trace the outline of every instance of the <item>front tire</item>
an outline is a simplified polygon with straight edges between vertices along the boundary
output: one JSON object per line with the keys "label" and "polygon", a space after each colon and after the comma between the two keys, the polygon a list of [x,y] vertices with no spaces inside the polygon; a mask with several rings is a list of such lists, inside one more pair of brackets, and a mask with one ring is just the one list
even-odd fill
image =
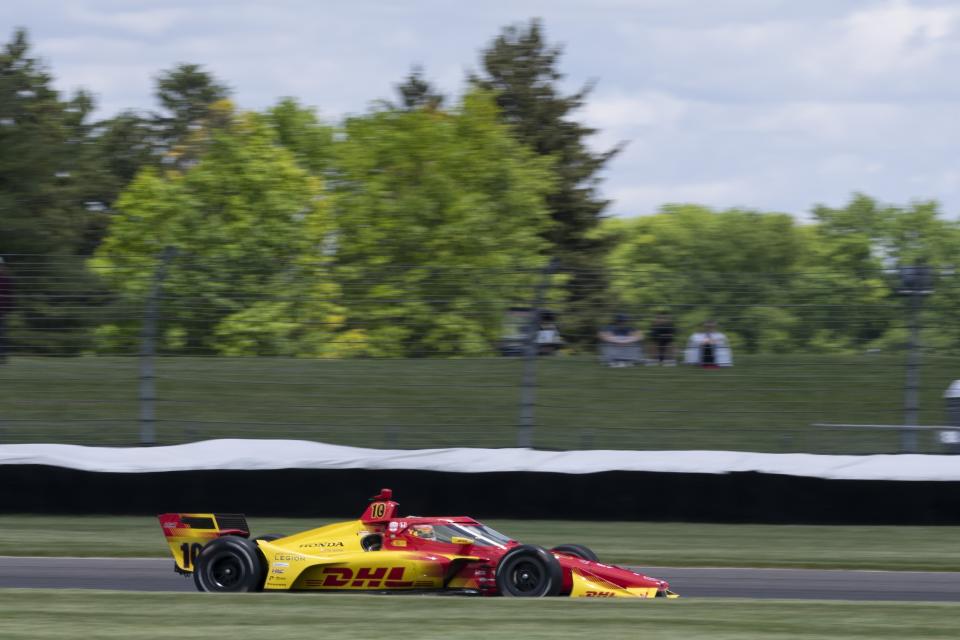
{"label": "front tire", "polygon": [[599,562],[599,558],[596,553],[586,546],[578,544],[564,544],[555,547],[550,550],[552,552],[560,553],[577,557],[587,561]]}
{"label": "front tire", "polygon": [[496,584],[501,595],[515,597],[541,597],[558,595],[562,586],[562,569],[557,559],[544,548],[531,545],[520,545],[507,552],[498,564],[496,572]]}
{"label": "front tire", "polygon": [[243,592],[260,591],[264,582],[266,573],[265,564],[255,542],[232,535],[216,539],[205,546],[198,556],[195,563],[194,578],[195,584],[199,591],[212,592]]}

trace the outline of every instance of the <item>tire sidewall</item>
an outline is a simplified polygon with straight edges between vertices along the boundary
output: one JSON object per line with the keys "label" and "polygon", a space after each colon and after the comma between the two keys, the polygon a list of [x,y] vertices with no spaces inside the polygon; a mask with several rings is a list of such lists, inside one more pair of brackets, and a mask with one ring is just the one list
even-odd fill
{"label": "tire sidewall", "polygon": [[[266,574],[264,561],[255,542],[235,536],[224,536],[209,543],[201,551],[197,558],[194,573],[195,584],[200,591],[213,592],[244,592],[257,591],[262,588]],[[216,564],[232,558],[241,572],[235,584],[227,586],[220,585],[212,575]]]}
{"label": "tire sidewall", "polygon": [[599,558],[595,552],[585,545],[575,544],[563,544],[555,547],[550,550],[552,552],[560,553],[577,557],[581,559],[595,562],[599,562]]}
{"label": "tire sidewall", "polygon": [[[520,545],[507,552],[501,559],[497,566],[496,573],[496,584],[501,595],[513,597],[541,597],[558,595],[562,586],[563,571],[556,558],[544,548],[532,545]],[[541,582],[534,591],[524,591],[517,588],[512,579],[512,573],[520,564],[528,562],[539,569]]]}

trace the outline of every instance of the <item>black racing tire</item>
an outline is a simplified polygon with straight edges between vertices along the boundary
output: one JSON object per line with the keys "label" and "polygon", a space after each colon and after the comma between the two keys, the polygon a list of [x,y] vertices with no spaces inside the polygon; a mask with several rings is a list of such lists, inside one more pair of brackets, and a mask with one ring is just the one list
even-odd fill
{"label": "black racing tire", "polygon": [[255,537],[254,540],[260,540],[268,542],[271,542],[278,539],[286,537],[284,534],[266,534],[260,535]]}
{"label": "black racing tire", "polygon": [[203,548],[195,561],[194,579],[197,590],[207,592],[249,592],[262,590],[266,574],[266,564],[254,541],[236,536],[228,535],[212,541]]}
{"label": "black racing tire", "polygon": [[555,547],[550,550],[552,552],[560,553],[577,557],[586,560],[595,562],[599,562],[599,558],[596,553],[586,546],[578,544],[563,544]]}
{"label": "black racing tire", "polygon": [[496,570],[496,584],[501,595],[512,597],[541,597],[558,595],[562,587],[563,572],[558,560],[546,549],[532,545],[520,545],[510,550],[501,558]]}

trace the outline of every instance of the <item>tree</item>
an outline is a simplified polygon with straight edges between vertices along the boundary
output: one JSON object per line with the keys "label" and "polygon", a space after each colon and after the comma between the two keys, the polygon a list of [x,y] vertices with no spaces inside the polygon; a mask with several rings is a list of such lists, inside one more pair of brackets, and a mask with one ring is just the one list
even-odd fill
{"label": "tree", "polygon": [[952,274],[960,245],[960,224],[940,218],[936,203],[918,202],[907,207],[883,206],[865,195],[856,194],[844,208],[815,207],[813,224],[799,225],[788,215],[734,210],[716,212],[694,205],[668,205],[657,215],[627,220],[606,220],[600,231],[615,245],[607,260],[614,303],[645,315],[657,307],[675,307],[682,330],[688,331],[709,317],[717,318],[741,349],[764,352],[859,352],[873,348],[901,348],[906,342],[904,300],[896,295],[898,265],[926,265],[942,278],[934,284],[935,293],[924,305],[924,345],[941,349],[954,349],[960,346],[956,317],[960,302],[960,290]]}
{"label": "tree", "polygon": [[437,92],[431,84],[424,77],[423,67],[414,66],[402,84],[397,85],[397,91],[401,97],[401,108],[408,110],[424,109],[437,110],[442,107],[444,100],[443,95]]}
{"label": "tree", "polygon": [[514,140],[509,130],[499,122],[493,96],[477,89],[466,95],[454,110],[438,112],[382,108],[346,121],[337,151],[334,207],[336,222],[335,263],[351,327],[362,332],[371,355],[490,354],[498,336],[505,307],[531,300],[531,285],[546,260],[544,235],[550,223],[543,196],[553,187],[548,162]]}
{"label": "tree", "polygon": [[[899,266],[928,266],[935,273],[954,271],[960,244],[960,225],[943,219],[935,202],[915,202],[906,207],[882,205],[864,194],[855,194],[846,206],[839,208],[816,206],[813,212],[818,224],[811,232],[815,238],[811,255],[811,277],[829,271],[833,286],[816,288],[818,299],[833,305],[822,312],[824,318],[806,319],[808,325],[820,327],[820,342],[837,343],[849,349],[871,347],[885,349],[901,347],[906,344],[905,310],[898,307],[907,301],[896,297]],[[960,336],[956,329],[956,309],[960,308],[960,291],[949,276],[934,286],[936,293],[926,303],[924,344],[940,348],[955,348],[960,345]]]}
{"label": "tree", "polygon": [[606,248],[599,234],[590,233],[600,224],[607,202],[598,196],[599,172],[619,149],[597,154],[590,150],[586,141],[596,131],[572,119],[573,114],[583,106],[591,88],[587,86],[572,95],[563,95],[558,86],[563,77],[558,68],[562,48],[547,44],[540,21],[532,20],[526,25],[507,27],[482,54],[483,74],[470,77],[473,84],[495,92],[502,120],[512,127],[519,140],[541,155],[552,159],[556,178],[554,190],[547,196],[547,205],[554,223],[544,234],[562,268],[570,274],[567,288],[569,299],[567,326],[575,325],[574,331],[585,339],[595,334],[591,310],[606,298],[606,285],[602,272],[603,258]]}
{"label": "tree", "polygon": [[87,249],[87,237],[99,221],[98,214],[87,210],[85,203],[91,198],[91,186],[100,169],[90,148],[88,117],[94,106],[90,95],[80,92],[65,100],[52,87],[52,77],[42,62],[31,55],[27,32],[19,28],[0,53],[0,255],[6,255],[15,279],[30,277],[30,295],[19,295],[11,322],[13,340],[20,349],[53,353],[72,353],[83,347],[85,324],[73,310],[90,294],[90,283],[83,270],[80,255]]}
{"label": "tree", "polygon": [[732,209],[718,213],[698,205],[667,205],[657,215],[606,221],[600,231],[615,244],[607,259],[613,304],[643,318],[660,309],[676,309],[678,329],[682,332],[692,331],[707,319],[717,319],[737,346],[752,351],[789,350],[796,344],[796,319],[792,312],[791,291],[806,249],[805,237],[790,215]]}
{"label": "tree", "polygon": [[301,106],[293,98],[284,98],[276,105],[267,110],[265,116],[276,137],[277,142],[292,152],[300,166],[316,176],[328,174],[331,170],[334,158],[334,150],[333,146],[334,132],[333,127],[322,124],[313,110]]}
{"label": "tree", "polygon": [[[229,90],[195,64],[181,64],[156,77],[156,96],[164,110],[160,113],[144,113],[126,110],[91,127],[86,142],[98,171],[88,182],[90,192],[88,200],[98,211],[109,212],[119,194],[145,166],[177,165],[182,168],[197,160],[208,143],[211,131],[227,125],[234,110],[228,100]],[[106,216],[101,216],[86,242],[91,249],[97,246],[103,235]]]}
{"label": "tree", "polygon": [[[322,248],[331,228],[321,181],[299,166],[290,152],[275,143],[277,135],[263,115],[241,114],[213,133],[205,154],[193,165],[183,170],[143,169],[118,199],[116,216],[91,265],[130,299],[142,301],[151,284],[159,256],[167,246],[177,249],[164,285],[163,349],[174,352],[220,353],[230,355],[330,355],[339,349],[334,335],[340,324],[336,285],[331,281]],[[101,333],[105,349],[134,337],[136,324],[104,326]]]}
{"label": "tree", "polygon": [[203,70],[199,65],[182,63],[168,71],[161,73],[157,80],[156,97],[165,112],[156,116],[157,123],[162,129],[162,139],[170,144],[184,139],[192,128],[207,124],[215,114],[211,107],[218,102],[229,99],[229,89],[224,85],[219,84],[210,73]]}
{"label": "tree", "polygon": [[151,120],[134,111],[127,110],[112,118],[97,123],[92,132],[90,141],[94,146],[103,170],[97,182],[98,192],[94,200],[100,208],[106,209],[110,208],[119,194],[133,179],[143,166],[156,163],[159,159],[155,147],[155,133]]}

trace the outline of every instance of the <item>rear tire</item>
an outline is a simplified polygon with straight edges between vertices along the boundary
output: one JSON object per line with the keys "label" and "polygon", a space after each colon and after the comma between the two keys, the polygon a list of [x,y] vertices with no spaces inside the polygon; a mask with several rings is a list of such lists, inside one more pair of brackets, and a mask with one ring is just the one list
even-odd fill
{"label": "rear tire", "polygon": [[259,591],[262,587],[266,574],[265,563],[254,541],[236,536],[228,535],[212,541],[202,549],[195,562],[194,581],[198,590],[208,592],[244,592]]}
{"label": "rear tire", "polygon": [[549,552],[541,547],[530,545],[520,545],[507,552],[499,562],[496,572],[496,584],[501,595],[515,597],[541,597],[558,595],[562,587],[562,569],[557,559]]}
{"label": "rear tire", "polygon": [[599,562],[599,558],[596,553],[586,546],[578,544],[564,544],[555,547],[550,550],[552,552],[560,553],[577,557],[588,561]]}
{"label": "rear tire", "polygon": [[256,536],[253,540],[260,540],[268,542],[271,542],[278,539],[286,537],[284,534],[263,534],[265,535]]}

